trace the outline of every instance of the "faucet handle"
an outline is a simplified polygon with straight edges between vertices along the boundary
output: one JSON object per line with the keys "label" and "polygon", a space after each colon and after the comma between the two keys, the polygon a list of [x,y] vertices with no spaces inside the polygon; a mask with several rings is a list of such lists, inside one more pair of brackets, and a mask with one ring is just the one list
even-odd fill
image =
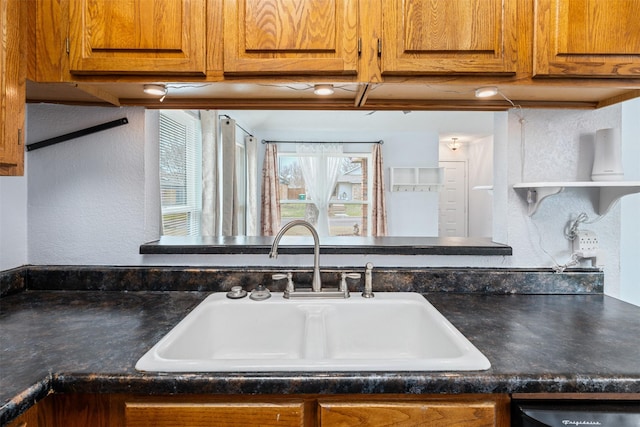
{"label": "faucet handle", "polygon": [[351,273],[341,272],[341,280],[340,284],[339,291],[344,293],[345,294],[345,298],[349,297],[349,293],[347,283],[347,279],[360,279],[361,275],[360,273]]}
{"label": "faucet handle", "polygon": [[291,271],[286,273],[277,273],[272,275],[272,279],[275,280],[279,280],[286,279],[288,280],[285,291],[285,295],[287,295],[293,292],[294,292],[294,284],[292,279],[292,275]]}

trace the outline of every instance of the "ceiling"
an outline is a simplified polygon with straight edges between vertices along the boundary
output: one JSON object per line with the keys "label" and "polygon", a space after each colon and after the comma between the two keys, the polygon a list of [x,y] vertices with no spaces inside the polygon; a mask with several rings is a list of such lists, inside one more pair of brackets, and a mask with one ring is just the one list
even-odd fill
{"label": "ceiling", "polygon": [[493,112],[460,111],[319,111],[293,110],[222,110],[221,114],[226,114],[235,120],[240,126],[258,134],[262,132],[291,132],[322,128],[322,130],[347,133],[359,130],[389,132],[414,132],[427,130],[438,133],[441,141],[450,141],[451,137],[457,137],[461,143],[476,140],[493,134]]}

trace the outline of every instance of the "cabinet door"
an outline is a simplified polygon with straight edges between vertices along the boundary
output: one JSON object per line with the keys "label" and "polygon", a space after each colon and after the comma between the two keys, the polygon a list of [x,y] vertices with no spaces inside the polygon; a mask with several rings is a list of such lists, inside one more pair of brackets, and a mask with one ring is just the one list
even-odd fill
{"label": "cabinet door", "polygon": [[259,403],[179,403],[127,402],[125,406],[125,427],[210,427],[265,426],[300,427],[304,425],[304,406],[303,402]]}
{"label": "cabinet door", "polygon": [[85,73],[99,74],[104,73],[150,74],[184,73],[205,75],[205,18],[206,14],[205,0],[75,0],[70,2],[70,73]]}
{"label": "cabinet door", "polygon": [[24,28],[26,13],[22,0],[0,0],[1,39],[0,50],[0,175],[22,175],[24,154],[23,141],[23,132],[25,107],[26,61],[25,50],[26,44],[20,29]]}
{"label": "cabinet door", "polygon": [[357,0],[226,0],[224,6],[224,74],[267,75],[284,74],[329,75],[352,75],[357,73],[358,47],[357,35],[358,15]]}
{"label": "cabinet door", "polygon": [[492,401],[480,402],[423,402],[366,402],[319,402],[319,409],[320,427],[377,427],[381,426],[414,427],[436,425],[440,427],[457,426],[457,427],[496,426],[509,425],[497,416],[496,403]]}
{"label": "cabinet door", "polygon": [[516,0],[391,0],[384,2],[383,13],[383,34],[381,46],[381,74],[396,75],[472,74],[512,74],[516,72],[517,48],[515,43],[517,30]]}
{"label": "cabinet door", "polygon": [[536,0],[535,11],[534,76],[605,77],[640,77],[640,0]]}

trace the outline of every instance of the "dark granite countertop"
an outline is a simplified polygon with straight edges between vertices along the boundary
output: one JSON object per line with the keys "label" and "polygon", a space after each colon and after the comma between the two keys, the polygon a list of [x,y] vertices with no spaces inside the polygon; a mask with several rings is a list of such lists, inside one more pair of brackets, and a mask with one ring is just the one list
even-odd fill
{"label": "dark granite countertop", "polygon": [[486,371],[447,372],[255,373],[152,374],[136,372],[134,363],[188,312],[206,297],[207,292],[25,291],[0,299],[0,424],[4,424],[50,392],[125,393],[157,394],[178,393],[288,394],[293,393],[469,393],[568,392],[640,393],[640,308],[603,295],[501,295],[430,293],[425,296],[437,308],[488,357],[493,367]]}
{"label": "dark granite countertop", "polygon": [[[435,237],[411,237],[389,236],[380,237],[331,236],[322,238],[321,254],[410,255],[451,255],[508,256],[512,255],[512,248],[507,245],[494,242],[489,238]],[[159,240],[140,245],[140,254],[269,254],[274,238],[270,236],[212,236],[202,237],[162,236]],[[279,254],[313,254],[314,245],[311,236],[284,236],[278,249]]]}

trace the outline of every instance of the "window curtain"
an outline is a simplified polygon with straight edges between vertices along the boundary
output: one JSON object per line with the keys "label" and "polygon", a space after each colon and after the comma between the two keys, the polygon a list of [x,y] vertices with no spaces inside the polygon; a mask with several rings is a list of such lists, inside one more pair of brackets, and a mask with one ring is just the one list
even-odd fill
{"label": "window curtain", "polygon": [[218,157],[217,142],[218,128],[217,111],[204,110],[200,112],[202,132],[202,200],[201,233],[204,236],[214,236],[218,235],[218,217],[217,213],[218,203]]}
{"label": "window curtain", "polygon": [[315,225],[319,236],[329,236],[329,203],[334,191],[335,187],[340,171],[340,167],[341,157],[336,156],[342,153],[342,145],[334,143],[312,143],[310,144],[296,144],[296,153],[301,157],[299,157],[305,182],[305,191],[308,198],[314,203],[318,210],[318,217]]}
{"label": "window curtain", "polygon": [[384,186],[383,163],[381,149],[381,144],[373,144],[372,149],[373,176],[372,189],[372,199],[371,234],[375,237],[388,235],[387,234],[386,201],[385,196]]}
{"label": "window curtain", "polygon": [[260,235],[259,225],[258,209],[259,199],[257,179],[258,169],[258,145],[257,138],[250,136],[245,136],[247,182],[247,188],[246,201],[247,205],[246,222],[246,236],[255,236]]}
{"label": "window curtain", "polygon": [[264,236],[275,236],[280,228],[280,208],[279,182],[277,156],[277,146],[274,144],[267,144],[266,147],[262,173],[262,187],[261,210],[261,234]]}
{"label": "window curtain", "polygon": [[238,235],[238,197],[236,175],[236,124],[235,120],[229,119],[223,119],[220,124],[222,156],[223,161],[219,163],[221,168],[220,180],[221,198],[221,205],[220,216],[221,230],[220,235],[225,236],[234,236]]}

